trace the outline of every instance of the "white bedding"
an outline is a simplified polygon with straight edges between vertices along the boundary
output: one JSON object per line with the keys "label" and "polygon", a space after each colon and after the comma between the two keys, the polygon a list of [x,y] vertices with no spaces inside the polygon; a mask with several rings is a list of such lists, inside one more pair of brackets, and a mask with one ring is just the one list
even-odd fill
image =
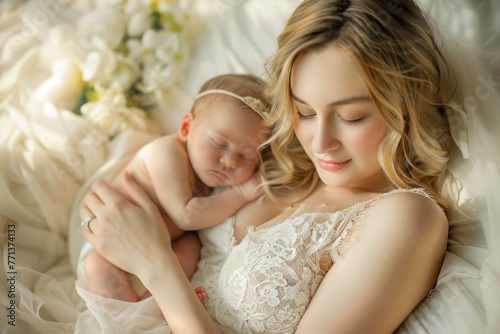
{"label": "white bedding", "polygon": [[[87,324],[96,323],[75,287],[75,264],[82,242],[78,213],[81,198],[96,177],[113,177],[142,145],[163,133],[172,132],[183,113],[187,111],[200,84],[214,75],[230,72],[264,74],[263,62],[274,50],[276,38],[288,15],[300,1],[294,0],[184,0],[191,12],[193,25],[189,41],[192,51],[184,82],[173,92],[162,99],[151,120],[135,130],[125,131],[110,141],[84,118],[69,112],[81,88],[78,84],[79,69],[58,61],[50,31],[64,23],[74,24],[80,14],[96,6],[92,0],[61,0],[1,1],[0,9],[0,220],[2,263],[0,278],[0,333],[73,333],[78,326],[78,333],[91,332]],[[493,0],[421,0],[444,32],[447,51],[464,88],[456,93],[448,108],[456,146],[443,192],[456,204],[451,219],[448,251],[435,292],[421,303],[399,329],[397,333],[500,333],[500,327],[500,179],[500,153],[498,149],[500,122],[500,2]],[[124,309],[135,322],[136,328],[101,328],[102,332],[131,333],[164,332],[166,324],[132,306]],[[203,234],[204,242],[211,247],[223,249],[227,224]],[[50,72],[54,64],[64,67],[64,71]],[[141,325],[148,319],[148,331]]]}

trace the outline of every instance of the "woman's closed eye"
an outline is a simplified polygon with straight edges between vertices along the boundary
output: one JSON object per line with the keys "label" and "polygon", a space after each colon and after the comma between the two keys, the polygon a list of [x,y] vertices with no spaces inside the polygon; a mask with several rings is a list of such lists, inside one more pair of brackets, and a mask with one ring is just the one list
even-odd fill
{"label": "woman's closed eye", "polygon": [[305,120],[314,118],[315,115],[316,117],[316,112],[313,110],[306,109],[304,108],[299,108],[296,104],[295,106],[295,110],[300,121],[301,120]]}
{"label": "woman's closed eye", "polygon": [[349,125],[355,125],[359,123],[365,119],[365,117],[348,118],[344,118],[339,115],[338,116],[338,117],[342,123]]}
{"label": "woman's closed eye", "polygon": [[[342,123],[349,125],[355,125],[363,121],[365,118],[364,116],[360,117],[354,116],[356,117],[348,116],[335,115]],[[304,111],[300,109],[296,108],[296,110],[297,116],[299,120],[308,120],[313,119],[316,115],[316,113],[312,111]]]}
{"label": "woman's closed eye", "polygon": [[304,113],[300,111],[297,111],[297,115],[300,121],[301,120],[306,120],[314,118],[314,116],[317,114],[311,113]]}

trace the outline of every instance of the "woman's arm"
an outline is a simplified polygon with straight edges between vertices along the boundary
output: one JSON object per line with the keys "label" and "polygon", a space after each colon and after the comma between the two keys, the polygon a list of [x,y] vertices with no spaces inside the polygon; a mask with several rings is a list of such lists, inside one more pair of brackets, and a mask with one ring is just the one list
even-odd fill
{"label": "woman's arm", "polygon": [[440,269],[446,248],[448,228],[446,217],[440,208],[430,200],[418,194],[402,193],[388,196],[371,208],[366,217],[366,226],[359,239],[351,248],[344,258],[333,265],[325,277],[300,323],[296,333],[334,333],[339,334],[350,333],[363,334],[392,333],[433,287]]}
{"label": "woman's arm", "polygon": [[123,270],[135,274],[152,294],[160,307],[173,333],[219,333],[218,328],[208,314],[187,279],[169,243],[164,240],[170,240],[169,233],[157,208],[141,187],[132,180],[128,174],[124,177],[126,190],[134,204],[128,201],[116,191],[103,181],[99,181],[94,184],[90,193],[86,195],[81,212],[83,218],[93,214],[96,218],[92,220],[90,224],[91,232],[84,229],[84,236],[96,249],[106,259]]}

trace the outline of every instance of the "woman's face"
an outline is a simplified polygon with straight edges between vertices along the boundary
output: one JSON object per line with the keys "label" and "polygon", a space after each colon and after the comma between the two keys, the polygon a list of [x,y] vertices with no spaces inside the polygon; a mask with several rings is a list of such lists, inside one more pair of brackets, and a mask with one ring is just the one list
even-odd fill
{"label": "woman's face", "polygon": [[331,45],[323,48],[302,54],[296,60],[292,69],[291,87],[294,106],[294,131],[307,154],[314,164],[320,178],[328,187],[368,187],[385,179],[384,175],[378,160],[379,145],[387,130],[387,126],[381,116],[354,62],[344,53]]}

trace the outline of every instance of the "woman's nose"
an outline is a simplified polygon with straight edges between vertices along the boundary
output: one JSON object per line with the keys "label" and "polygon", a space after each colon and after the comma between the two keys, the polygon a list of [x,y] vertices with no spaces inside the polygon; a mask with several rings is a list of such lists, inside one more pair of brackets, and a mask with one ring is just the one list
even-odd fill
{"label": "woman's nose", "polygon": [[331,123],[327,122],[320,121],[313,136],[313,139],[311,145],[312,150],[317,153],[324,153],[329,151],[338,149],[340,146],[340,142],[336,134],[336,131]]}

